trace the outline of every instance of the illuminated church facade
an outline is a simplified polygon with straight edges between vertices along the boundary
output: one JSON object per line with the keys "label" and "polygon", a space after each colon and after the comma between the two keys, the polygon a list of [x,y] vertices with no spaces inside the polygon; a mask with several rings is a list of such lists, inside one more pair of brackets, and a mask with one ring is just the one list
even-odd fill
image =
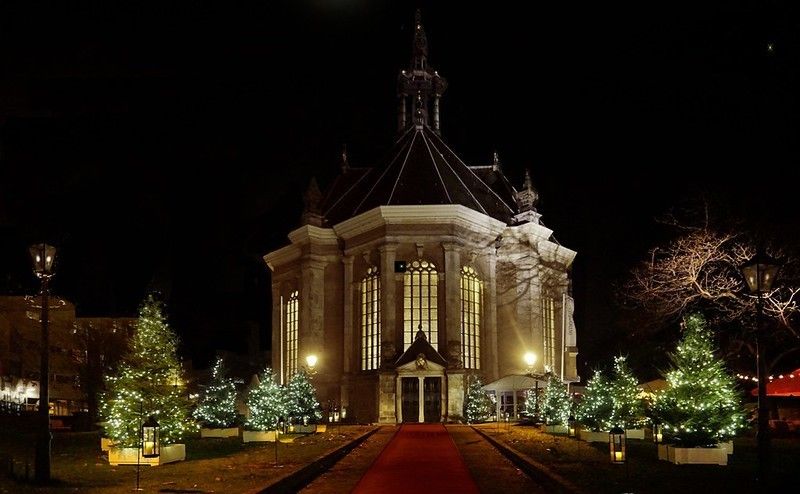
{"label": "illuminated church facade", "polygon": [[[351,167],[343,154],[341,172],[324,194],[313,181],[306,194],[303,226],[289,233],[289,244],[263,257],[272,273],[272,364],[275,375],[283,383],[304,366],[308,355],[318,357],[314,377],[321,403],[334,401],[348,418],[364,422],[438,422],[461,418],[468,374],[478,374],[485,384],[510,375],[550,373],[567,381],[577,381],[576,360],[577,351],[569,270],[576,253],[555,241],[552,230],[542,224],[536,208],[538,196],[527,171],[521,189],[516,189],[503,173],[496,154],[491,165],[469,166],[441,139],[440,100],[448,84],[429,64],[426,36],[418,12],[411,65],[398,75],[398,135],[388,160],[376,167]],[[530,351],[538,357],[532,370],[522,358]]]}

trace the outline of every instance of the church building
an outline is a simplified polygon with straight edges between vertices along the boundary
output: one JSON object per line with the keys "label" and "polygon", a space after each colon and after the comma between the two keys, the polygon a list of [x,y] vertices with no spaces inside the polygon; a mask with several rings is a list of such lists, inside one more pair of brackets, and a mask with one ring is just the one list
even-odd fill
{"label": "church building", "polygon": [[[417,12],[411,64],[397,79],[397,138],[385,162],[365,168],[350,166],[344,154],[340,173],[323,194],[313,181],[305,197],[304,225],[289,233],[289,244],[263,257],[272,272],[272,366],[277,379],[284,383],[306,364],[306,356],[317,357],[314,379],[322,404],[335,401],[345,417],[364,422],[439,422],[461,418],[468,375],[477,374],[487,384],[510,375],[551,374],[566,381],[578,381],[570,270],[576,252],[557,243],[536,209],[538,195],[527,172],[518,190],[504,174],[496,154],[489,165],[467,165],[443,139],[440,102],[448,83],[429,63],[426,35]],[[524,362],[526,352],[538,356],[532,367]]]}

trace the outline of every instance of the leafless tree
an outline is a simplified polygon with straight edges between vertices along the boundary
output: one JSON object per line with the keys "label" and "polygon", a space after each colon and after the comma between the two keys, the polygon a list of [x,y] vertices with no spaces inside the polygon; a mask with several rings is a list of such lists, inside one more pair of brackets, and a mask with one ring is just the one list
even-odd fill
{"label": "leafless tree", "polygon": [[[635,267],[620,291],[622,301],[628,306],[643,309],[662,321],[674,320],[691,310],[703,310],[712,322],[727,329],[728,350],[735,354],[745,350],[754,355],[755,305],[757,299],[746,290],[739,267],[755,253],[755,246],[747,235],[711,228],[707,214],[698,227],[677,221],[674,216],[667,217],[665,222],[676,229],[678,235],[665,245],[653,248],[645,261]],[[771,347],[769,367],[772,368],[788,355],[800,351],[800,325],[797,301],[800,285],[795,274],[797,261],[778,246],[771,246],[771,255],[783,257],[781,282],[768,293],[763,294],[763,307],[770,340],[774,343]]]}

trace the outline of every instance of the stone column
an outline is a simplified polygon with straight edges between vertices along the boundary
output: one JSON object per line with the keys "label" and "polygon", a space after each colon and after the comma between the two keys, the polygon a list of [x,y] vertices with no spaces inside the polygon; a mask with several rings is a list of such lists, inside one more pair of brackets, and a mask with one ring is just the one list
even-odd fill
{"label": "stone column", "polygon": [[356,370],[358,365],[354,363],[353,354],[355,343],[353,332],[353,256],[343,256],[342,261],[344,266],[343,273],[343,365],[343,379],[340,399],[342,408],[349,408],[349,399],[352,375]]}
{"label": "stone column", "polygon": [[[396,244],[386,244],[379,247],[380,259],[381,303],[381,368],[393,365],[393,360],[396,355],[396,349],[402,346],[402,332],[398,330],[396,323],[396,308],[394,263],[396,259]],[[397,343],[398,331],[400,333],[399,346]]]}
{"label": "stone column", "polygon": [[[461,347],[461,320],[460,287],[460,245],[453,243],[443,243],[445,270],[445,328],[447,357],[449,369],[459,369],[463,367]],[[439,352],[443,350],[440,345]]]}
{"label": "stone column", "polygon": [[402,400],[401,393],[402,385],[401,381],[402,377],[398,375],[396,379],[396,390],[397,390],[395,403],[397,422],[399,423],[403,421],[402,410]]}
{"label": "stone column", "polygon": [[489,251],[487,262],[487,279],[485,285],[486,289],[484,318],[485,330],[483,335],[481,352],[483,356],[482,362],[483,370],[487,374],[487,381],[490,382],[499,379],[499,362],[498,345],[497,322],[497,290],[496,269],[497,257],[495,248],[491,247]]}
{"label": "stone column", "polygon": [[424,409],[424,376],[418,376],[419,384],[419,388],[418,392],[419,396],[419,405],[418,403],[419,417],[418,422],[425,422]]}

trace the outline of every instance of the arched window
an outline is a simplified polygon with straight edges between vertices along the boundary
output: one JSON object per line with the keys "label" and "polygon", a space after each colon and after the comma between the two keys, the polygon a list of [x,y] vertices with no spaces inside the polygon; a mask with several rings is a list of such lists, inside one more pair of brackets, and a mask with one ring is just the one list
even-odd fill
{"label": "arched window", "polygon": [[421,328],[425,333],[430,344],[438,351],[438,328],[437,293],[438,275],[434,264],[430,262],[421,260],[416,260],[409,263],[404,278],[404,350],[408,348],[414,340],[417,331]]}
{"label": "arched window", "polygon": [[371,370],[378,369],[380,365],[381,322],[380,307],[381,300],[380,293],[380,277],[377,267],[370,267],[361,282],[361,370]]}
{"label": "arched window", "polygon": [[298,344],[298,326],[299,304],[299,291],[296,290],[291,292],[286,304],[285,325],[285,339],[286,343],[285,352],[286,358],[285,367],[287,379],[294,375],[297,370]]}
{"label": "arched window", "polygon": [[555,369],[555,350],[556,336],[555,313],[555,302],[553,298],[545,295],[542,299],[543,339],[544,358],[543,362],[545,369],[552,371]]}
{"label": "arched window", "polygon": [[477,273],[472,267],[464,266],[461,271],[460,291],[461,295],[461,348],[464,368],[471,369],[480,369],[480,339],[482,294],[483,284]]}

